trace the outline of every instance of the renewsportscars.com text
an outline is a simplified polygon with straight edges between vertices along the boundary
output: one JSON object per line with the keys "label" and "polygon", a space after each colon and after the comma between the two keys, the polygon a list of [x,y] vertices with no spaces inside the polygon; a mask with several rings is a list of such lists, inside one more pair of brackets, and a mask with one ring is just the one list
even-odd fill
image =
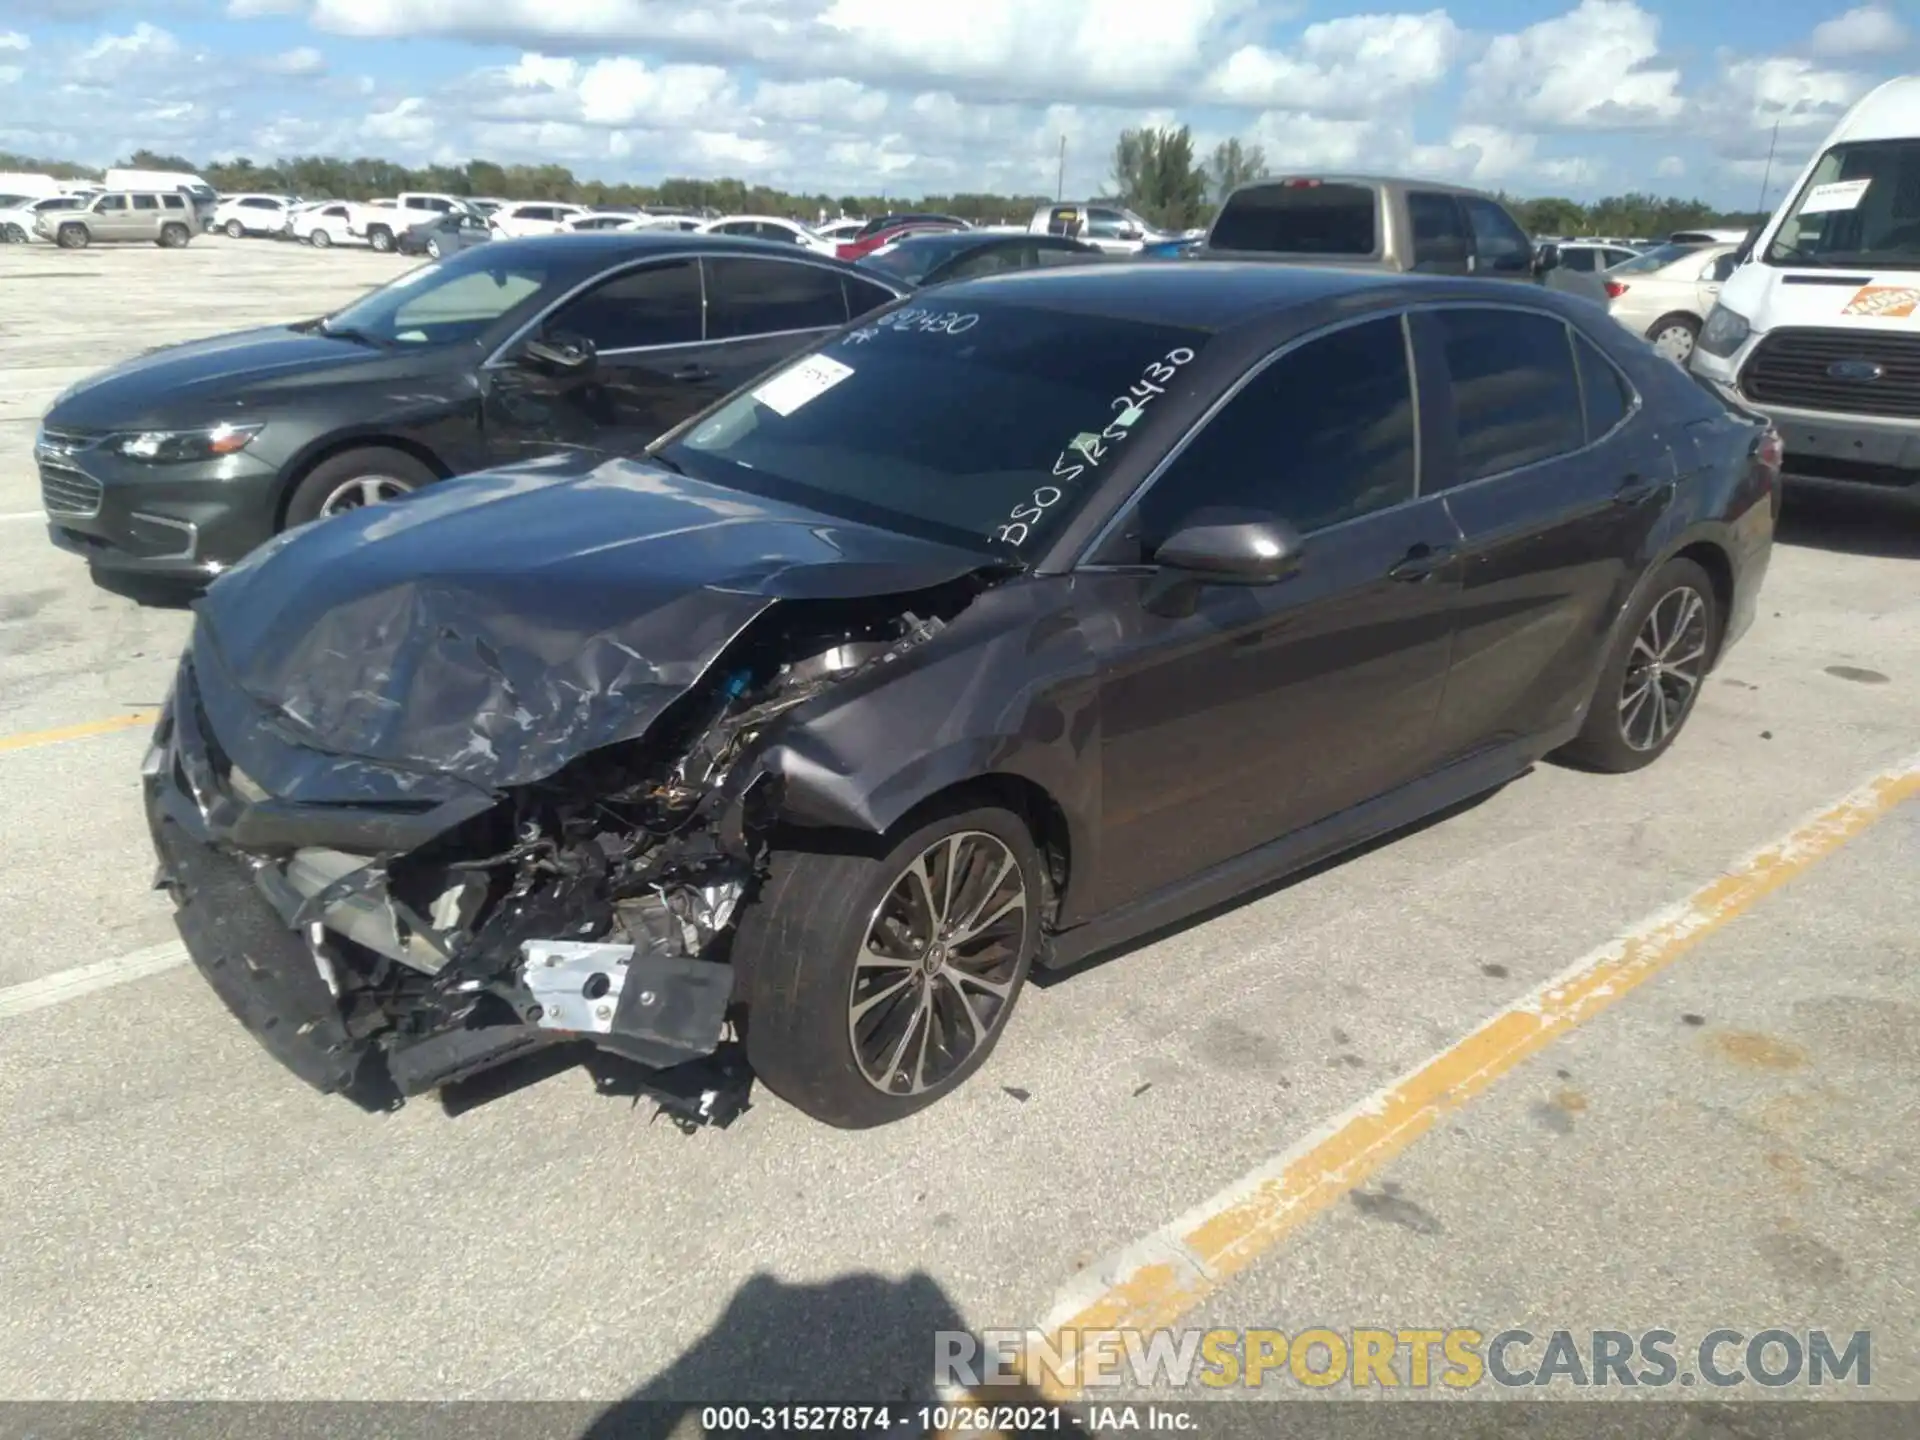
{"label": "renewsportscars.com text", "polygon": [[1065,1331],[1050,1337],[1026,1331],[935,1332],[938,1383],[969,1389],[997,1384],[1049,1384],[1079,1391],[1118,1387],[1228,1389],[1290,1384],[1316,1389],[1333,1387],[1467,1390],[1489,1384],[1507,1388],[1633,1388],[1843,1386],[1871,1385],[1872,1332],[1723,1327],[1691,1340],[1665,1329],[1532,1332],[1524,1329],[1311,1327],[1289,1333],[1275,1329]]}

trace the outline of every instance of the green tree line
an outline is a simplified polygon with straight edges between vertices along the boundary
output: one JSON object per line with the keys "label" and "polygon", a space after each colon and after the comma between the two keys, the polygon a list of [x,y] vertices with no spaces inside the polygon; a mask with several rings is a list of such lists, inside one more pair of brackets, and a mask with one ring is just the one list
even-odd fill
{"label": "green tree line", "polygon": [[[808,218],[819,214],[875,215],[910,204],[980,223],[1023,221],[1057,196],[966,193],[917,197],[790,192],[737,179],[670,178],[653,185],[608,182],[577,176],[562,164],[507,165],[485,160],[414,168],[374,157],[297,156],[264,163],[248,159],[197,163],[186,157],[139,149],[120,163],[130,168],[197,172],[220,192],[260,191],[318,198],[366,199],[412,190],[523,200],[562,200],[591,205],[709,208],[726,213],[772,213]],[[1118,137],[1112,154],[1109,197],[1173,231],[1204,225],[1232,188],[1271,173],[1262,147],[1229,138],[1203,158],[1197,154],[1189,127],[1127,129]],[[1562,197],[1500,197],[1530,233],[1541,235],[1591,234],[1658,238],[1681,228],[1738,228],[1758,221],[1760,215],[1723,211],[1701,200],[1632,192],[1585,203]],[[98,178],[100,171],[74,163],[0,152],[0,169],[45,173],[68,179]]]}

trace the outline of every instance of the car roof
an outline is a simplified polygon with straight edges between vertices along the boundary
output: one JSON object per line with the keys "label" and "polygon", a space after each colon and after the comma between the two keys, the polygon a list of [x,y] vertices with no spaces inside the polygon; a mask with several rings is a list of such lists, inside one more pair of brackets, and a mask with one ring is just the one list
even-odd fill
{"label": "car roof", "polygon": [[869,279],[870,272],[785,242],[724,235],[695,233],[669,228],[631,230],[594,230],[498,240],[485,247],[493,254],[530,254],[557,261],[585,274],[628,258],[643,259],[652,254],[707,253],[778,258],[800,263],[829,264]]}
{"label": "car roof", "polygon": [[1308,171],[1267,177],[1238,186],[1233,194],[1281,187],[1293,182],[1310,180],[1329,185],[1339,184],[1394,189],[1410,189],[1496,200],[1489,192],[1471,187],[1410,177],[1352,173]]}
{"label": "car roof", "polygon": [[1510,305],[1519,299],[1570,317],[1578,311],[1573,301],[1543,288],[1507,280],[1431,276],[1329,266],[1293,266],[1267,261],[1201,260],[1173,264],[1163,261],[1117,261],[1102,265],[1027,270],[948,283],[941,288],[943,306],[953,308],[975,299],[1179,327],[1218,330],[1304,308],[1346,304],[1357,311],[1417,301],[1461,300]]}

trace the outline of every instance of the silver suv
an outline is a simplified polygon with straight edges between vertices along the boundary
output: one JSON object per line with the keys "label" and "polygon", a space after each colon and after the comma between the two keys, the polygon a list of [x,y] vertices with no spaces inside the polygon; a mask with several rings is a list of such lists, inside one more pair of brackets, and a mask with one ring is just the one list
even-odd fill
{"label": "silver suv", "polygon": [[93,198],[84,208],[44,212],[36,216],[35,231],[63,248],[78,249],[94,243],[145,242],[168,248],[184,247],[201,228],[199,215],[182,192],[108,191]]}

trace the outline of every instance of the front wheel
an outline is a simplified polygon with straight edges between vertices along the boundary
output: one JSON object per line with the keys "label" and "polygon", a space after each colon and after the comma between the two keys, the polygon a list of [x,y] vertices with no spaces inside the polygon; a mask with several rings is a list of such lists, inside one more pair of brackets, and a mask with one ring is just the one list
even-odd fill
{"label": "front wheel", "polygon": [[1609,773],[1627,773],[1651,764],[1671,746],[1689,717],[1719,643],[1723,619],[1711,579],[1700,565],[1689,559],[1672,559],[1643,588],[1624,621],[1605,664],[1581,732],[1561,753],[1574,764]]}
{"label": "front wheel", "polygon": [[907,1117],[956,1089],[988,1059],[1012,1012],[1040,939],[1042,869],[1032,836],[1021,817],[999,806],[948,809],[865,852],[776,851],[762,889],[742,914],[730,956],[747,981],[746,1048],[750,1064],[769,1089],[813,1118],[840,1128],[868,1128]]}
{"label": "front wheel", "polygon": [[17,244],[24,244],[29,243],[29,237],[24,228],[17,224],[11,222],[0,227],[0,243]]}
{"label": "front wheel", "polygon": [[90,232],[81,224],[67,224],[60,227],[57,232],[56,242],[60,248],[71,249],[85,248],[90,242]]}
{"label": "front wheel", "polygon": [[1687,365],[1694,350],[1700,328],[1700,322],[1690,315],[1675,313],[1663,317],[1648,329],[1647,337],[1655,352],[1683,367]]}
{"label": "front wheel", "polygon": [[442,249],[440,241],[436,238],[432,238],[426,243],[426,254],[431,258],[436,260],[442,257]]}
{"label": "front wheel", "polygon": [[405,452],[387,447],[371,446],[342,452],[319,463],[303,477],[287,503],[286,528],[399,498],[437,479],[432,469]]}

